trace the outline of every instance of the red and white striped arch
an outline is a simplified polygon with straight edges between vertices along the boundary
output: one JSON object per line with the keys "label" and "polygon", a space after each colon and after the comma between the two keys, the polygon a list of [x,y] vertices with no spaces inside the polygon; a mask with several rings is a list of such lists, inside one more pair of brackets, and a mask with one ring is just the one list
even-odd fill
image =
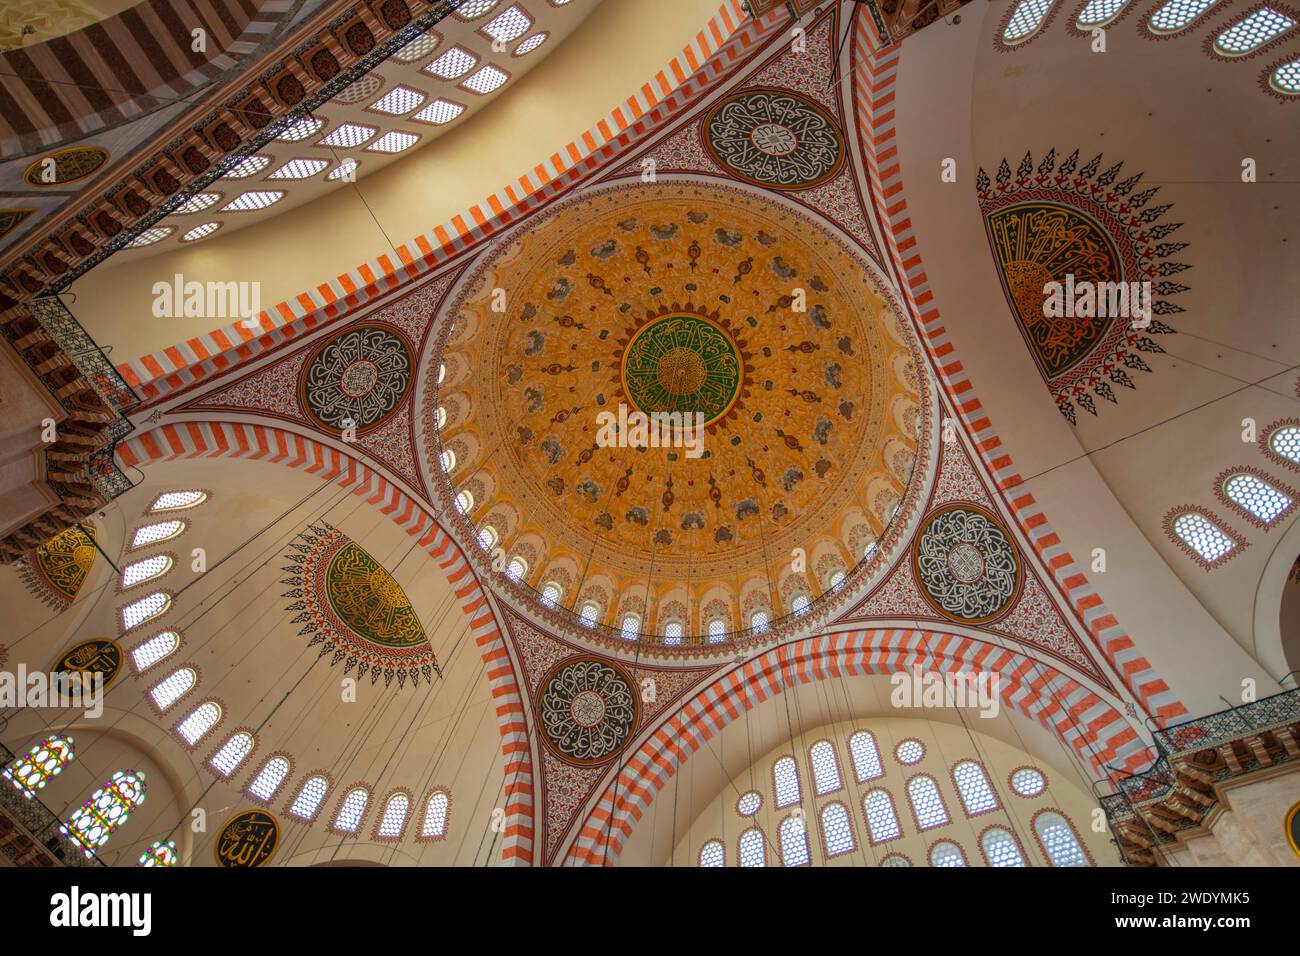
{"label": "red and white striped arch", "polygon": [[178,459],[233,458],[267,462],[301,470],[351,490],[403,528],[442,568],[470,622],[471,632],[483,658],[499,723],[506,774],[502,863],[528,866],[533,860],[534,785],[526,717],[520,688],[499,623],[464,554],[422,502],[415,500],[368,465],[337,448],[305,436],[271,426],[247,423],[205,421],[165,424],[119,445],[116,455],[121,466],[141,466]]}
{"label": "red and white striped arch", "polygon": [[875,629],[842,632],[799,640],[776,647],[724,674],[694,695],[658,726],[624,762],[581,825],[566,858],[566,865],[613,865],[625,842],[656,796],[694,752],[748,710],[794,686],[836,678],[909,673],[916,667],[924,673],[996,673],[1000,678],[1000,701],[1054,733],[1099,779],[1114,776],[1116,771],[1131,772],[1151,760],[1146,745],[1123,715],[1101,697],[1049,663],[1028,657],[1016,650],[968,637],[923,630]]}

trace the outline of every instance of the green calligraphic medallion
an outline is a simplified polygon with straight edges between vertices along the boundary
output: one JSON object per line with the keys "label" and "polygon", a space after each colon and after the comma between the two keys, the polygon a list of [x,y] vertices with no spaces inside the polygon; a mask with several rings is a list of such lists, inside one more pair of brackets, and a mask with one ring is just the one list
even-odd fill
{"label": "green calligraphic medallion", "polygon": [[368,553],[356,543],[348,541],[337,550],[329,561],[325,577],[326,590],[330,606],[344,626],[372,643],[391,648],[405,648],[426,644],[427,639],[410,601],[397,581]]}
{"label": "green calligraphic medallion", "polygon": [[227,868],[250,868],[262,866],[271,858],[277,847],[280,833],[277,819],[265,810],[254,809],[235,814],[221,829],[214,844],[214,853],[218,865]]}
{"label": "green calligraphic medallion", "polygon": [[668,314],[650,321],[636,332],[625,350],[622,361],[622,382],[630,401],[643,413],[703,413],[706,426],[726,415],[739,395],[743,379],[741,354],[730,335],[719,325],[701,316],[682,314]]}

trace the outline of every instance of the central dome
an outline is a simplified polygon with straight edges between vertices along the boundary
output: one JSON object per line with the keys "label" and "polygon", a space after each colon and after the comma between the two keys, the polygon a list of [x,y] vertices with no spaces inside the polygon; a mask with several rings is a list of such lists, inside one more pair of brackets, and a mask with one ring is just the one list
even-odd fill
{"label": "central dome", "polygon": [[801,611],[868,559],[907,491],[922,425],[918,364],[899,316],[865,262],[824,225],[756,192],[693,182],[625,185],[590,191],[539,216],[479,264],[452,305],[454,325],[441,346],[441,384],[430,389],[428,461],[452,466],[442,490],[463,509],[467,532],[496,553],[501,586],[549,594],[540,612],[586,614],[607,625],[653,634],[733,633]]}

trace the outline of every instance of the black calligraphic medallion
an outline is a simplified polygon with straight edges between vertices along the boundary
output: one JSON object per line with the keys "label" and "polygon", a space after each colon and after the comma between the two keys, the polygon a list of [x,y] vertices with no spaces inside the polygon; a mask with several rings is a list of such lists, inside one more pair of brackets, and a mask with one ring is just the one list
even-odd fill
{"label": "black calligraphic medallion", "polygon": [[254,809],[241,812],[227,821],[218,834],[214,847],[214,852],[218,865],[227,868],[251,868],[264,865],[273,855],[277,847],[280,833],[278,823],[274,816],[264,810]]}

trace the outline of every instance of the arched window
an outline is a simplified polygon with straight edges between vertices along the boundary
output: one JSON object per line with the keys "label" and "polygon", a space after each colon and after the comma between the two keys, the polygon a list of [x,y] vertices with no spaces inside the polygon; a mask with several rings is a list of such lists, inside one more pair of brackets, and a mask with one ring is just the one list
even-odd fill
{"label": "arched window", "polygon": [[873,789],[863,797],[863,808],[867,823],[869,836],[871,844],[880,844],[897,838],[902,834],[895,811],[892,798],[888,791],[881,789]]}
{"label": "arched window", "polygon": [[823,740],[815,743],[810,749],[810,761],[812,768],[814,784],[817,795],[821,796],[841,789],[842,782],[834,749],[830,742]]}
{"label": "arched window", "polygon": [[621,623],[620,630],[621,637],[625,640],[632,641],[636,640],[639,636],[640,624],[639,616],[630,613],[624,615]]}
{"label": "arched window", "polygon": [[907,784],[908,797],[919,829],[926,830],[945,825],[951,821],[936,783],[930,776],[923,774],[913,777]]}
{"label": "arched window", "polygon": [[301,786],[288,812],[292,816],[306,822],[312,822],[316,817],[330,788],[328,779],[323,775],[318,774],[309,777]]}
{"label": "arched window", "polygon": [[340,805],[332,823],[330,829],[339,833],[349,834],[357,832],[367,809],[370,793],[366,787],[357,787],[349,791]]}
{"label": "arched window", "polygon": [[248,794],[259,801],[268,802],[273,799],[287,777],[291,768],[290,762],[286,757],[277,755],[269,758],[264,764],[247,788]]}
{"label": "arched window", "polygon": [[122,573],[122,589],[126,589],[165,574],[172,566],[172,558],[167,555],[158,555],[126,565]]}
{"label": "arched window", "polygon": [[726,640],[726,624],[721,618],[715,618],[708,623],[708,637],[709,643],[720,643]]}
{"label": "arched window", "polygon": [[1293,28],[1297,22],[1294,18],[1273,6],[1263,5],[1219,32],[1215,37],[1213,45],[1215,52],[1225,57],[1238,57],[1248,55]]}
{"label": "arched window", "polygon": [[953,767],[953,779],[968,815],[973,816],[998,809],[999,802],[981,764],[971,760],[962,760]]}
{"label": "arched window", "polygon": [[234,772],[253,750],[255,741],[251,734],[244,732],[239,732],[234,734],[214,753],[209,762],[216,771],[223,776],[228,777]]}
{"label": "arched window", "polygon": [[197,506],[207,500],[207,495],[204,491],[190,490],[188,491],[176,491],[163,493],[156,497],[147,510],[149,514],[188,509]]}
{"label": "arched window", "polygon": [[544,587],[541,596],[541,602],[547,607],[554,607],[561,601],[563,594],[562,588],[556,582],[548,582]]}
{"label": "arched window", "polygon": [[449,796],[444,790],[434,790],[426,802],[424,818],[421,829],[420,838],[424,840],[433,840],[440,839],[446,836],[447,832],[449,812]]}
{"label": "arched window", "polygon": [[480,546],[486,551],[491,551],[497,544],[499,540],[499,535],[495,528],[490,525],[485,525],[478,530],[477,539]]}
{"label": "arched window", "polygon": [[1089,0],[1076,18],[1076,24],[1080,29],[1085,31],[1103,27],[1115,19],[1130,0]]}
{"label": "arched window", "polygon": [[766,610],[760,609],[754,611],[750,617],[750,627],[756,633],[763,633],[767,631],[769,626],[769,618]]}
{"label": "arched window", "polygon": [[450,449],[445,449],[440,456],[440,465],[445,473],[450,474],[454,469],[456,465],[456,457],[454,451]]}
{"label": "arched window", "polygon": [[474,508],[474,498],[471,492],[467,490],[463,490],[456,495],[455,502],[455,506],[460,514],[465,515],[469,514]]}
{"label": "arched window", "polygon": [[1170,33],[1184,29],[1194,20],[1215,4],[1218,0],[1169,0],[1154,11],[1147,23],[1152,32],[1159,34]]}
{"label": "arched window", "polygon": [[[440,385],[444,382],[446,375],[446,363],[440,363],[438,373],[437,384]],[[419,53],[412,56],[413,59],[417,59],[424,55],[428,51],[433,49],[433,47],[428,47],[427,50],[424,50]],[[407,44],[407,48],[427,38],[422,37],[415,41],[411,44]],[[433,43],[436,45],[436,38]],[[403,51],[407,50],[404,46]],[[404,62],[409,62],[408,60],[404,60]]]}
{"label": "arched window", "polygon": [[803,594],[798,594],[793,600],[791,606],[793,613],[798,616],[805,614],[809,610],[810,604],[809,598]]}
{"label": "arched window", "polygon": [[382,839],[399,839],[404,831],[410,806],[410,799],[405,793],[397,792],[390,797],[387,803],[376,833],[376,837]]}
{"label": "arched window", "polygon": [[590,601],[583,604],[579,615],[580,623],[587,627],[594,627],[599,617],[600,611],[599,606],[595,603]]}
{"label": "arched window", "polygon": [[169,540],[180,534],[185,529],[185,522],[177,519],[145,525],[136,529],[132,537],[130,549],[137,549]]}
{"label": "arched window", "polygon": [[773,766],[774,787],[777,809],[782,808],[798,803],[800,799],[800,786],[796,764],[792,756],[783,756],[776,761]]}
{"label": "arched window", "polygon": [[1239,471],[1227,475],[1221,486],[1225,499],[1252,522],[1267,527],[1272,525],[1290,510],[1294,503],[1292,498],[1264,479],[1250,472]]}
{"label": "arched window", "polygon": [[829,580],[829,586],[831,590],[838,590],[842,585],[846,576],[844,570],[836,570],[831,576]]}
{"label": "arched window", "polygon": [[874,540],[869,540],[864,547],[863,556],[864,560],[871,560],[879,552],[878,543]]}
{"label": "arched window", "polygon": [[175,840],[169,840],[165,843],[157,840],[141,854],[137,863],[137,867],[176,867],[178,860]]}
{"label": "arched window", "polygon": [[193,688],[197,679],[196,672],[188,666],[177,670],[150,689],[150,695],[159,713],[164,713]]}
{"label": "arched window", "polygon": [[939,841],[931,848],[929,854],[929,862],[932,867],[963,867],[967,865],[964,854],[959,845],[950,841]]}
{"label": "arched window", "polygon": [[135,771],[117,771],[104,785],[93,793],[89,800],[76,810],[60,829],[63,835],[79,843],[87,857],[93,856],[95,850],[103,846],[112,834],[129,819],[130,814],[144,802],[147,792],[144,773]]}
{"label": "arched window", "polygon": [[1007,45],[1022,42],[1034,34],[1041,25],[1055,0],[1020,0],[1013,12],[1002,34],[1002,39]]}
{"label": "arched window", "polygon": [[1033,767],[1023,767],[1014,771],[1010,778],[1010,784],[1013,790],[1019,795],[1026,798],[1032,798],[1042,793],[1047,783],[1042,773]]}
{"label": "arched window", "polygon": [[842,803],[834,802],[825,806],[821,812],[821,829],[827,857],[831,858],[850,853],[855,849],[855,842],[852,828],[847,809]]}
{"label": "arched window", "polygon": [[716,839],[706,842],[699,852],[698,863],[699,867],[725,867],[725,847],[721,841]]}
{"label": "arched window", "polygon": [[35,792],[45,787],[49,780],[61,773],[62,769],[75,758],[75,748],[73,739],[67,735],[53,734],[39,742],[25,753],[11,761],[0,773],[7,780],[27,798],[32,798]]}
{"label": "arched window", "polygon": [[436,410],[436,427],[439,431],[444,428],[447,422],[448,416],[447,409],[443,406],[439,406]]}
{"label": "arched window", "polygon": [[1033,823],[1035,832],[1052,866],[1057,867],[1087,867],[1091,864],[1070,822],[1060,813],[1049,810],[1041,810],[1034,816]]}
{"label": "arched window", "polygon": [[878,749],[873,735],[866,731],[858,731],[851,736],[849,742],[856,780],[862,782],[879,778],[884,774]]}
{"label": "arched window", "polygon": [[189,714],[176,728],[178,734],[193,747],[217,724],[221,717],[221,707],[212,701],[206,701]]}
{"label": "arched window", "polygon": [[1288,424],[1281,427],[1276,427],[1270,430],[1267,444],[1270,451],[1281,458],[1293,464],[1300,464],[1300,425]]}
{"label": "arched window", "polygon": [[879,865],[883,867],[910,867],[912,864],[908,858],[900,854],[889,854],[882,859]]}
{"label": "arched window", "polygon": [[744,867],[766,867],[766,847],[764,835],[760,829],[754,827],[746,830],[741,834],[739,842],[739,866]]}
{"label": "arched window", "polygon": [[165,592],[155,592],[119,608],[119,622],[123,632],[128,631],[147,621],[157,617],[162,614],[171,606],[171,596]]}
{"label": "arched window", "polygon": [[516,556],[511,559],[506,569],[506,574],[509,579],[517,583],[523,579],[527,574],[528,569],[527,562],[520,557]]}
{"label": "arched window", "polygon": [[810,856],[805,825],[801,814],[795,813],[785,818],[780,825],[780,846],[783,865],[787,867],[805,866],[809,864]]}
{"label": "arched window", "polygon": [[980,843],[987,865],[994,867],[1022,867],[1026,865],[1017,842],[1011,832],[1001,827],[990,827],[981,836]]}
{"label": "arched window", "polygon": [[1269,74],[1269,84],[1278,93],[1291,96],[1300,95],[1300,58],[1295,58],[1279,65]]}
{"label": "arched window", "polygon": [[1205,515],[1196,511],[1183,511],[1175,516],[1171,513],[1172,521],[1167,524],[1174,534],[1199,560],[1208,569],[1228,559],[1239,549],[1239,542],[1213,522]]}
{"label": "arched window", "polygon": [[137,673],[144,673],[176,650],[180,642],[180,638],[177,632],[168,630],[158,633],[134,648],[131,653],[133,662]]}
{"label": "arched window", "polygon": [[683,632],[683,626],[680,621],[674,620],[668,622],[664,627],[664,644],[673,646],[680,645],[682,640]]}

